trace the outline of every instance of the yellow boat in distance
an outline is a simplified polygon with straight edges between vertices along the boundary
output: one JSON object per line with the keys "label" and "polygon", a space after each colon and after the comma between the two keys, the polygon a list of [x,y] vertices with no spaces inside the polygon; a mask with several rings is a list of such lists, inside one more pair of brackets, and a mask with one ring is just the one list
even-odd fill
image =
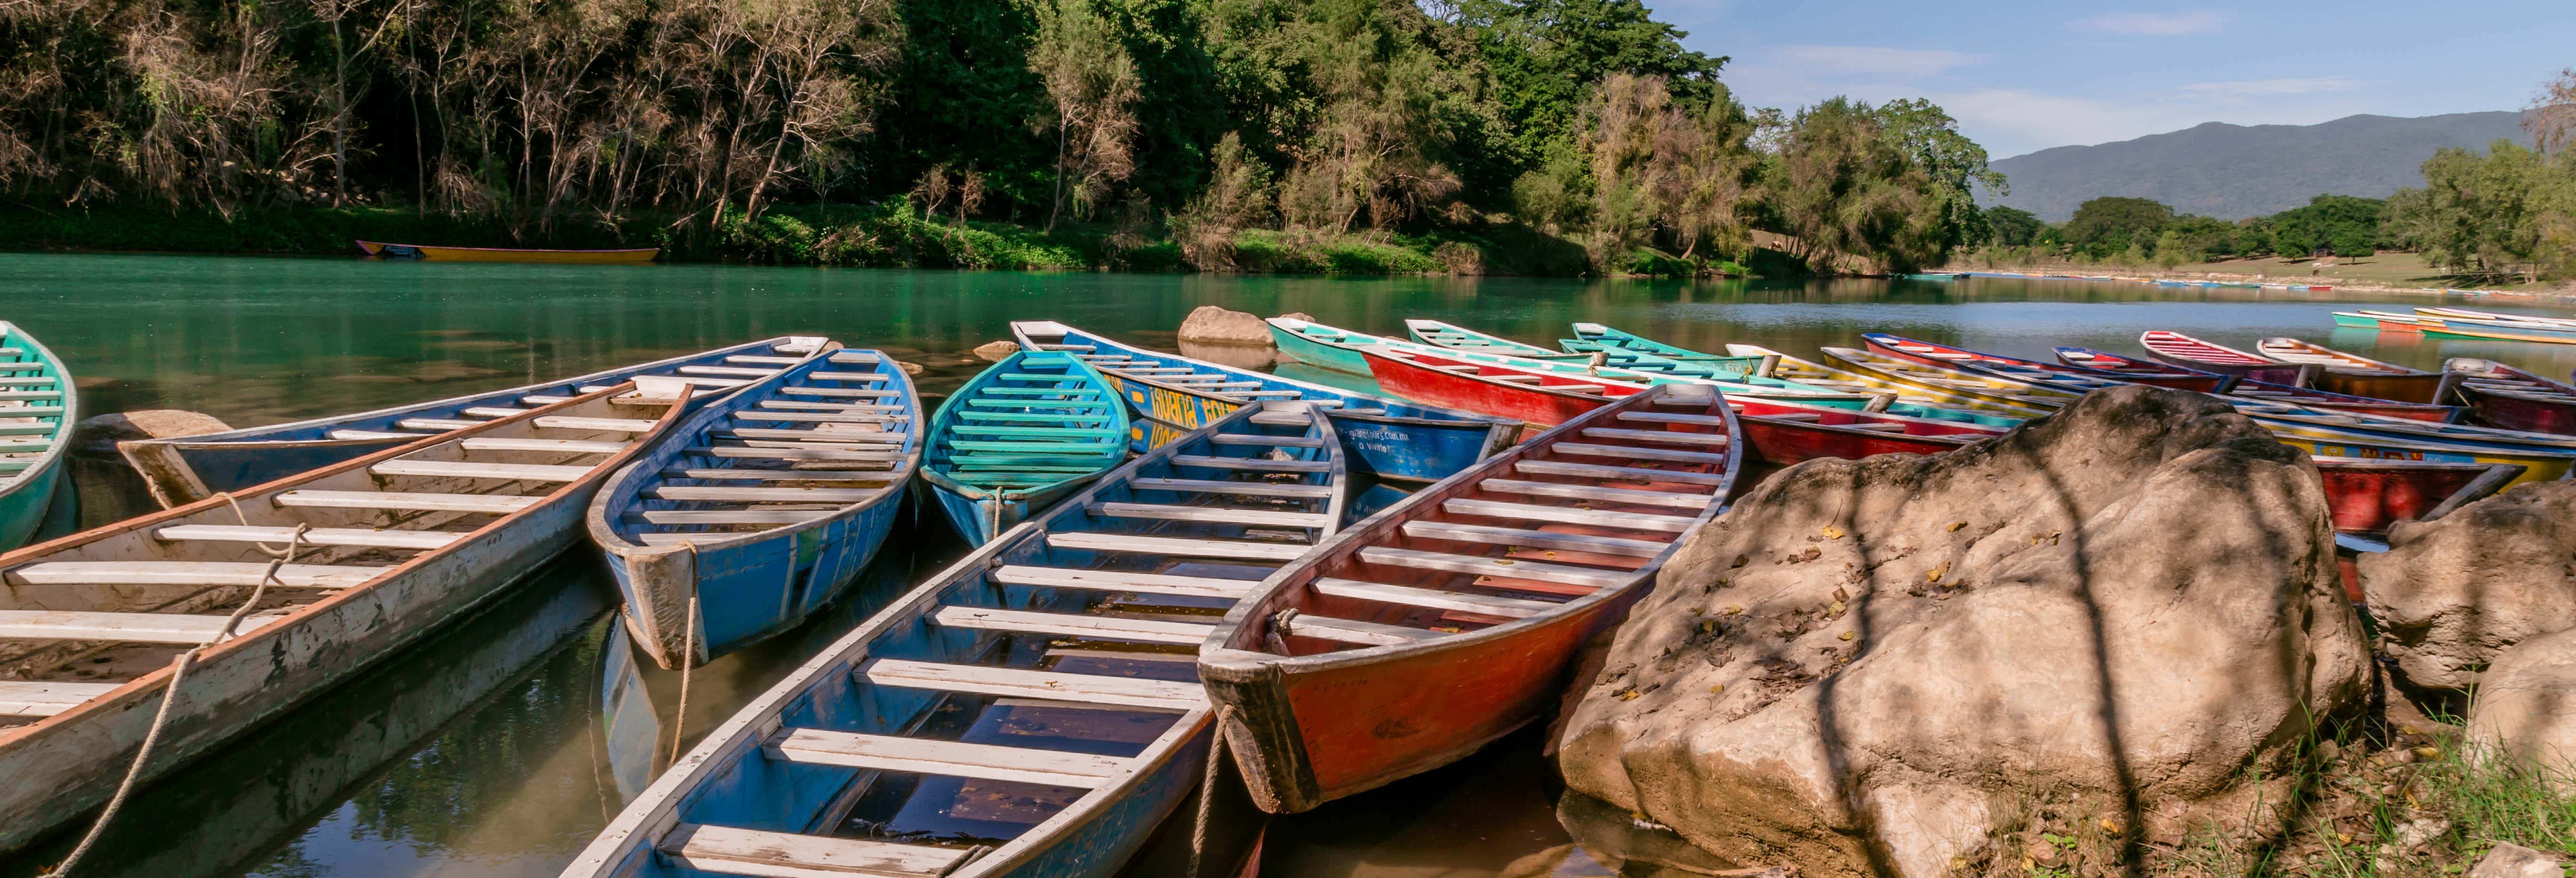
{"label": "yellow boat in distance", "polygon": [[488,248],[395,244],[358,240],[357,245],[369,256],[455,262],[572,264],[650,264],[658,254],[659,248],[588,250]]}

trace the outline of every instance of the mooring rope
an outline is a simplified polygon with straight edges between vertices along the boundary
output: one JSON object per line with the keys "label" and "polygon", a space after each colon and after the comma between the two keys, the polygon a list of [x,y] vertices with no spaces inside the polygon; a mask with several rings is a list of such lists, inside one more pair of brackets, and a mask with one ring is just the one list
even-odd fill
{"label": "mooring rope", "polygon": [[686,711],[695,656],[696,642],[700,607],[699,596],[693,590],[684,638],[684,649],[680,656],[681,666],[680,690],[677,710],[675,714],[670,756],[663,766],[666,771],[675,764],[681,749],[686,723]]}
{"label": "mooring rope", "polygon": [[[165,687],[163,699],[127,773],[88,831],[65,859],[42,874],[50,876],[66,875],[91,850],[136,788],[167,723],[187,668],[202,651],[233,637],[240,621],[258,606],[270,584],[284,585],[276,579],[281,568],[291,563],[305,546],[310,523],[297,523],[286,545],[277,549],[256,541],[250,545],[271,558],[249,597],[229,615],[223,628],[210,638],[174,658],[171,679]],[[215,495],[224,499],[244,526],[250,526],[236,499],[227,491]]]}
{"label": "mooring rope", "polygon": [[1231,705],[1220,705],[1213,725],[1213,738],[1210,744],[1201,786],[1195,824],[1193,829],[1187,878],[1202,878],[1200,872],[1213,811],[1213,799],[1220,776],[1221,762],[1228,752],[1225,721],[1233,715],[1234,710]]}

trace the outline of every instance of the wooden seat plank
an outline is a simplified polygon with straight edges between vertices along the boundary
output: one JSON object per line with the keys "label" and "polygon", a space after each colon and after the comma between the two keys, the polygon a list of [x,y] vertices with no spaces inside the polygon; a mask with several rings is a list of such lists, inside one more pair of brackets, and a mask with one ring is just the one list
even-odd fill
{"label": "wooden seat plank", "polygon": [[1442,637],[1443,633],[1422,629],[1299,613],[1287,621],[1284,632],[1289,635],[1371,646],[1402,645]]}
{"label": "wooden seat plank", "polygon": [[[227,615],[0,610],[0,639],[76,640],[182,644],[192,645],[205,642],[221,632],[229,620]],[[274,616],[244,617],[234,628],[235,634],[244,633],[279,619]]]}
{"label": "wooden seat plank", "polygon": [[1545,601],[1464,593],[1325,577],[1316,579],[1310,586],[1314,592],[1328,596],[1514,618],[1525,618],[1554,609],[1558,604]]}
{"label": "wooden seat plank", "polygon": [[1725,445],[1730,442],[1730,437],[1724,434],[1671,431],[1636,430],[1611,428],[1583,428],[1581,434],[1590,438],[1661,442],[1684,444]]}
{"label": "wooden seat plank", "polygon": [[1129,488],[1137,490],[1160,490],[1258,496],[1305,498],[1324,498],[1332,496],[1335,489],[1327,485],[1285,484],[1239,481],[1153,478],[1139,477],[1128,480]]}
{"label": "wooden seat plank", "polygon": [[663,478],[681,478],[716,481],[859,481],[880,482],[896,480],[908,474],[908,470],[894,468],[869,470],[783,470],[708,468],[673,468],[662,471]]}
{"label": "wooden seat plank", "polygon": [[658,424],[654,420],[560,416],[544,416],[533,419],[534,426],[541,428],[587,430],[611,432],[642,433],[652,431]]}
{"label": "wooden seat plank", "polygon": [[594,467],[563,465],[513,464],[397,459],[381,462],[370,467],[369,472],[376,475],[480,478],[519,481],[569,482],[588,476]]}
{"label": "wooden seat plank", "polygon": [[1249,594],[1259,585],[1258,581],[1097,570],[1087,570],[1016,565],[1006,565],[993,569],[986,577],[1001,584],[1221,598],[1240,598]]}
{"label": "wooden seat plank", "polygon": [[118,683],[89,683],[9,680],[0,682],[0,716],[52,716],[121,687]]}
{"label": "wooden seat plank", "polygon": [[712,501],[825,503],[856,503],[875,497],[885,489],[879,488],[835,488],[687,486],[665,486],[645,490],[646,496],[658,499],[681,501],[689,500]]}
{"label": "wooden seat plank", "polygon": [[1195,682],[1166,681],[882,658],[866,662],[855,673],[877,685],[1084,703],[1109,704],[1159,710],[1186,710],[1204,708],[1208,705],[1203,689]]}
{"label": "wooden seat plank", "polygon": [[1730,481],[1727,474],[1549,461],[1522,460],[1515,463],[1515,469],[1522,473],[1599,478],[1608,480],[1641,481],[1718,486]]}
{"label": "wooden seat plank", "polygon": [[1090,503],[1085,509],[1092,515],[1108,517],[1239,524],[1262,526],[1318,528],[1331,526],[1333,517],[1328,514],[1285,511],[1117,502]]}
{"label": "wooden seat plank", "polygon": [[1233,434],[1220,434],[1210,438],[1211,444],[1265,447],[1292,447],[1319,448],[1323,446],[1324,441],[1321,437],[1299,436],[1268,436]]}
{"label": "wooden seat plank", "polygon": [[1387,547],[1369,547],[1359,550],[1358,560],[1371,564],[1501,577],[1602,588],[1618,587],[1636,576],[1632,572],[1586,568],[1509,558],[1481,557]]}
{"label": "wooden seat plank", "polygon": [[1328,461],[1273,460],[1192,455],[1175,455],[1170,459],[1174,466],[1193,466],[1218,469],[1292,473],[1313,472],[1329,472],[1333,465]]}
{"label": "wooden seat plank", "polygon": [[1675,533],[1686,532],[1694,522],[1695,518],[1631,512],[1589,510],[1570,507],[1521,504],[1484,500],[1450,499],[1443,502],[1443,509],[1458,514],[1543,521],[1596,524],[1631,529]]}
{"label": "wooden seat plank", "polygon": [[[54,561],[29,564],[6,571],[7,582],[22,585],[254,585],[261,582],[268,566],[265,562],[137,561]],[[276,570],[278,583],[294,587],[343,588],[362,584],[392,568],[371,566],[287,564]]]}
{"label": "wooden seat plank", "polygon": [[1127,761],[1109,756],[1032,748],[797,728],[782,731],[764,743],[763,749],[773,760],[955,777],[964,777],[1081,788],[1095,788],[1122,771]]}
{"label": "wooden seat plank", "polygon": [[1643,540],[1422,520],[1405,522],[1401,529],[1406,535],[1418,538],[1481,543],[1536,549],[1584,552],[1599,554],[1651,558],[1670,548],[1670,543]]}
{"label": "wooden seat plank", "polygon": [[518,451],[587,454],[612,454],[624,451],[631,443],[577,440],[470,437],[458,441],[461,448],[471,451]]}
{"label": "wooden seat plank", "polygon": [[1546,482],[1490,478],[1479,481],[1479,487],[1486,491],[1537,496],[1562,497],[1625,504],[1691,509],[1704,509],[1716,500],[1708,495]]}
{"label": "wooden seat plank", "polygon": [[1045,539],[1050,547],[1098,551],[1150,553],[1189,557],[1230,558],[1281,561],[1293,560],[1311,548],[1305,545],[1140,536],[1102,533],[1049,533]]}
{"label": "wooden seat plank", "polygon": [[662,525],[715,524],[795,524],[832,514],[834,510],[650,510],[627,514],[627,520]]}
{"label": "wooden seat plank", "polygon": [[[333,545],[412,549],[437,549],[470,535],[462,532],[343,528],[309,528],[302,534],[302,541],[310,545]],[[218,525],[178,525],[160,528],[153,533],[157,539],[168,541],[195,540],[265,543],[283,545],[295,538],[295,530],[289,527]]]}
{"label": "wooden seat plank", "polygon": [[939,878],[948,874],[972,852],[967,850],[683,823],[662,838],[656,848],[686,870],[780,878],[826,878],[830,876],[865,876],[869,878]]}
{"label": "wooden seat plank", "polygon": [[939,624],[949,627],[1054,634],[1090,638],[1104,638],[1168,644],[1197,645],[1215,630],[1213,625],[1148,620],[1070,613],[1052,613],[956,606],[944,606],[931,616]]}
{"label": "wooden seat plank", "polygon": [[1560,442],[1548,447],[1554,453],[1633,459],[1678,462],[1724,464],[1727,460],[1726,455],[1712,453],[1629,446],[1598,445],[1566,442]]}
{"label": "wooden seat plank", "polygon": [[508,514],[542,502],[546,497],[486,494],[297,490],[274,495],[273,502],[280,506],[401,510],[457,511],[496,514]]}

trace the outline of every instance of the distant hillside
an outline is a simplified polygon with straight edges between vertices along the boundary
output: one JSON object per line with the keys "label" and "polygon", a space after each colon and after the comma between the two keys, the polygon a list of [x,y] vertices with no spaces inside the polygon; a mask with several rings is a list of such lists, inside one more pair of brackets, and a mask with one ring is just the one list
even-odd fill
{"label": "distant hillside", "polygon": [[2422,185],[2418,166],[2442,146],[2481,148],[2502,137],[2528,142],[2518,112],[2476,112],[2413,118],[2358,115],[2310,126],[2264,125],[2251,127],[2211,122],[2190,129],[2100,145],[2057,147],[1994,162],[1992,167],[2008,176],[2010,196],[1986,200],[2032,211],[2048,222],[2066,221],[2081,202],[2099,196],[2149,197],[2184,212],[2231,220],[2273,213],[2304,205],[2318,193],[2382,198],[2400,188]]}

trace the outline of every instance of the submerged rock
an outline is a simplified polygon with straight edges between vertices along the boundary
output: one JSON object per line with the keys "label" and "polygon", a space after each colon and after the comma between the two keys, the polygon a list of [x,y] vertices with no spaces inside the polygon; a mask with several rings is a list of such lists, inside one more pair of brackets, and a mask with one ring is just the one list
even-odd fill
{"label": "submerged rock", "polygon": [[2382,645],[2407,683],[2417,687],[2465,691],[2477,678],[2476,669],[2491,663],[2499,652],[2535,635],[2576,629],[2576,508],[2576,481],[2524,484],[2496,496],[2468,504],[2436,522],[2400,522],[2389,530],[2390,551],[2363,555],[2357,571],[2371,613],[2384,630]]}
{"label": "submerged rock", "polygon": [[2294,744],[2315,720],[2360,707],[2368,679],[2368,651],[2337,577],[2327,508],[2314,465],[2221,402],[2196,394],[2134,386],[2092,394],[2060,414],[1940,457],[1901,455],[1808,461],[1774,476],[1684,545],[1631,616],[1569,718],[1557,748],[1568,787],[1638,814],[1739,867],[1795,862],[1809,875],[1938,875],[1984,842],[2011,809],[2046,795],[2058,811],[2097,807],[2135,837],[2170,837],[2186,825],[2269,834],[2280,826],[2248,824],[2258,801],[2282,801]]}
{"label": "submerged rock", "polygon": [[999,362],[1020,351],[1021,347],[1016,341],[1006,340],[998,340],[976,347],[971,351],[975,356],[987,362]]}
{"label": "submerged rock", "polygon": [[2472,741],[2550,773],[2563,789],[2576,789],[2576,709],[2576,653],[2576,629],[2534,636],[2495,654],[2492,666],[2480,676],[2467,727]]}
{"label": "submerged rock", "polygon": [[116,444],[121,441],[176,438],[228,431],[234,428],[210,415],[186,410],[139,410],[98,415],[81,420],[73,427],[73,453],[102,457],[115,457],[118,453]]}
{"label": "submerged rock", "polygon": [[1205,343],[1268,346],[1274,344],[1268,326],[1259,316],[1210,305],[1197,307],[1183,321],[1178,331],[1178,338],[1185,341]]}

